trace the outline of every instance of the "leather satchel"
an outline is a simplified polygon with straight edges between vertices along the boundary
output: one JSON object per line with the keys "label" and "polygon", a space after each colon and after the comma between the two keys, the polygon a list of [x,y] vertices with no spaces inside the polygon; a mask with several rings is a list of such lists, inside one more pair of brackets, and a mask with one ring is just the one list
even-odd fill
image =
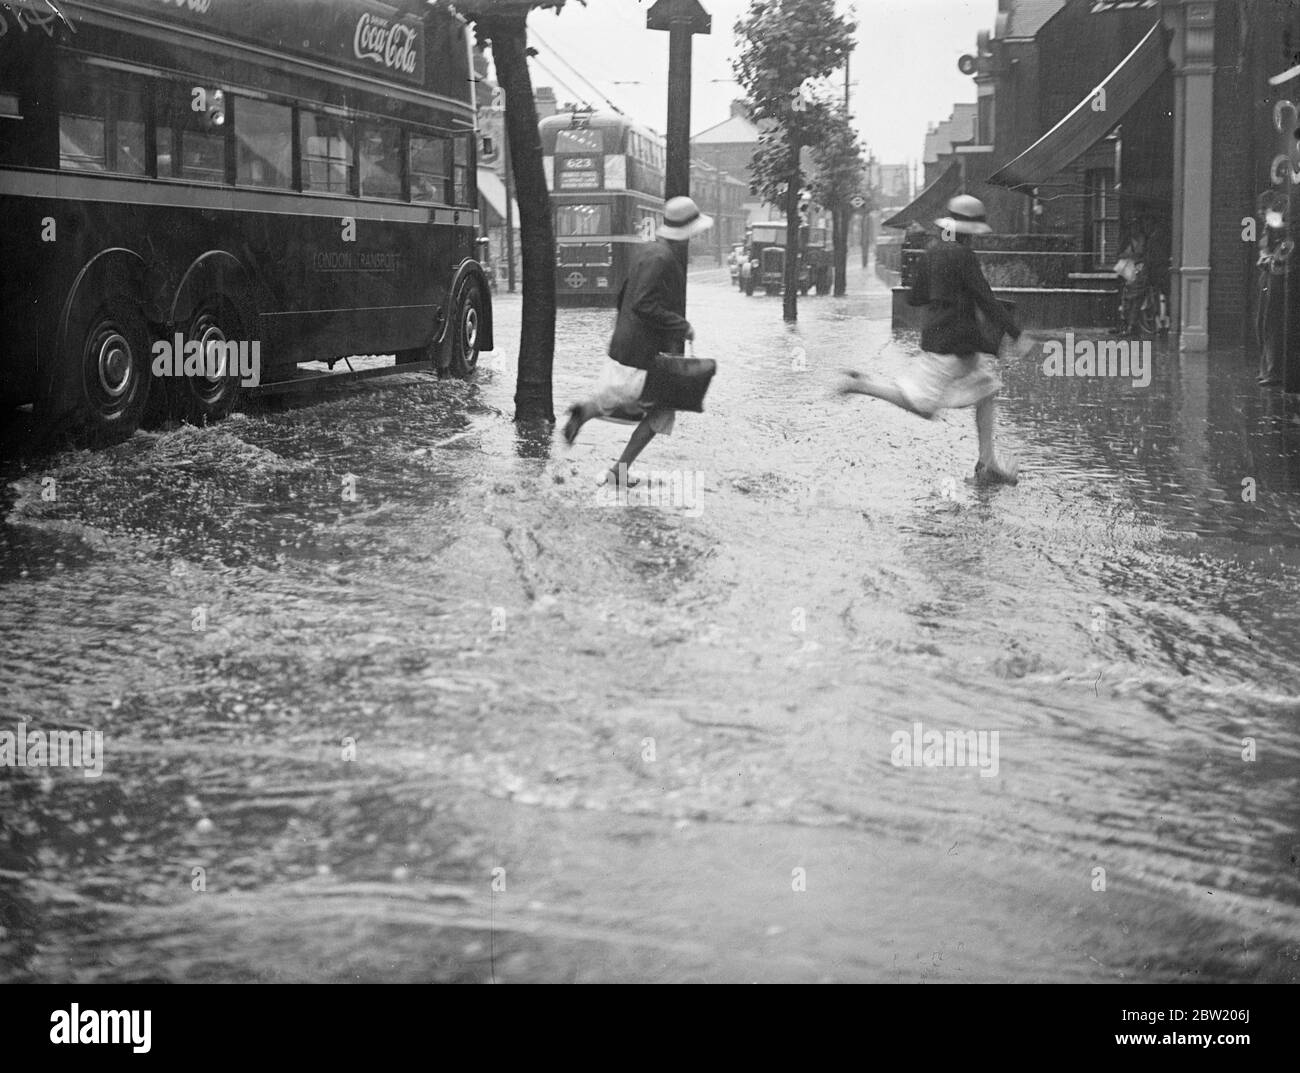
{"label": "leather satchel", "polygon": [[703,401],[717,368],[716,361],[660,353],[655,357],[653,366],[648,370],[641,397],[642,403],[648,407],[696,412],[703,412]]}

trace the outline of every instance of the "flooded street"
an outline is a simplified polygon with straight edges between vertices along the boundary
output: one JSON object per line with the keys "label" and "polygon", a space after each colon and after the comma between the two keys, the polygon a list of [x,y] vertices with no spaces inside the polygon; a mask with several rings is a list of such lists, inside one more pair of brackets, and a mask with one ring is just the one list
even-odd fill
{"label": "flooded street", "polygon": [[[0,978],[10,981],[1007,981],[1300,981],[1300,404],[1254,384],[1251,360],[1234,351],[1185,358],[1158,342],[1151,383],[1045,378],[1037,360],[1007,361],[998,437],[1023,463],[1017,488],[975,486],[976,429],[968,411],[927,423],[880,402],[832,394],[841,366],[901,370],[917,340],[891,337],[888,289],[854,267],[848,298],[802,298],[798,328],[783,326],[779,298],[745,297],[714,270],[694,273],[688,302],[699,354],[720,362],[704,415],[685,414],[643,454],[631,504],[610,503],[594,481],[626,442],[627,427],[593,421],[573,447],[519,433],[512,421],[519,298],[496,295],[498,349],[469,383],[416,374],[344,385],[319,402],[261,406],[212,427],[145,431],[113,449],[10,460],[0,472],[0,648],[6,697],[0,731],[100,730],[104,770],[0,767]],[[603,360],[613,312],[560,310],[555,376],[557,413],[588,389]],[[992,766],[898,766],[895,742],[923,730],[976,732],[997,743]],[[668,503],[639,501],[657,470],[669,481]]]}

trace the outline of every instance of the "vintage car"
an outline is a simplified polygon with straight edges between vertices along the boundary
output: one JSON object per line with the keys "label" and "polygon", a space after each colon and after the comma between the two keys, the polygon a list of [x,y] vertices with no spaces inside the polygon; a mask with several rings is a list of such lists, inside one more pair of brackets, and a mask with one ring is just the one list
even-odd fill
{"label": "vintage car", "polygon": [[[786,225],[784,221],[766,221],[752,224],[748,230],[747,257],[742,261],[740,287],[751,296],[760,284],[768,295],[779,295],[783,291],[786,250]],[[815,285],[818,295],[830,293],[833,281],[832,252],[828,241],[826,228],[800,226],[800,255],[796,278],[799,292],[806,295]]]}

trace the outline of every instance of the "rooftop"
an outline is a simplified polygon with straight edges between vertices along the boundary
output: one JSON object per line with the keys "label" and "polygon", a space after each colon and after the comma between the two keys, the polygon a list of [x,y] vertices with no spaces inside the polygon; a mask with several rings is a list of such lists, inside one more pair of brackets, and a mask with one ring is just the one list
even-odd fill
{"label": "rooftop", "polygon": [[1067,5],[1068,0],[1000,0],[1000,8],[995,27],[994,37],[1003,40],[1019,38],[1033,38],[1046,23]]}

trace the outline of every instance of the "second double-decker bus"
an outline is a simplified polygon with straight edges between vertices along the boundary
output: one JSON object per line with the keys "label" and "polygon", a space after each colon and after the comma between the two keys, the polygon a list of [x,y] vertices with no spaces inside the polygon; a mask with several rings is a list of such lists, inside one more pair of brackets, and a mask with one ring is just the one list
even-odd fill
{"label": "second double-decker bus", "polygon": [[[469,43],[463,22],[419,0],[8,0],[0,9],[0,218],[5,263],[0,278],[0,406],[34,405],[46,418],[70,418],[93,440],[127,436],[152,405],[197,422],[227,413],[244,385],[293,377],[300,363],[359,354],[396,354],[398,362],[465,376],[493,341],[488,283],[476,258],[475,113]],[[200,361],[159,362],[172,349],[202,356]]]}
{"label": "second double-decker bus", "polygon": [[539,129],[552,207],[557,246],[556,291],[559,304],[613,304],[624,281],[634,245],[653,238],[663,214],[664,148],[662,140],[648,129],[614,112],[572,111],[541,119]]}

